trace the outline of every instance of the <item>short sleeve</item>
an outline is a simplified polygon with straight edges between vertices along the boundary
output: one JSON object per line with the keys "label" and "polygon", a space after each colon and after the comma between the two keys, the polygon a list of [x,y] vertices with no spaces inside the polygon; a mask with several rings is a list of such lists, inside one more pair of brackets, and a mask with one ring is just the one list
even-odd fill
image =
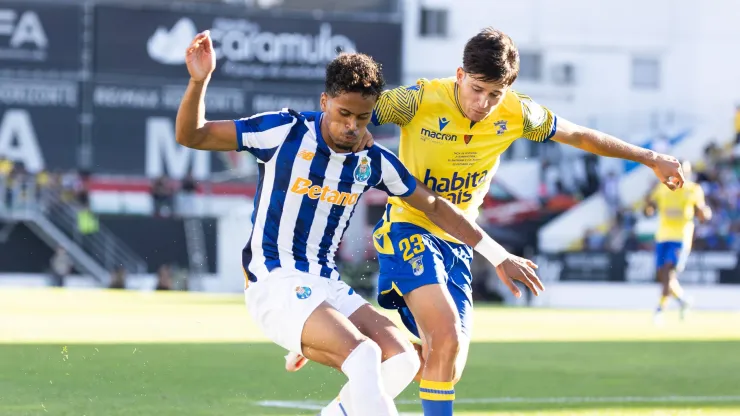
{"label": "short sleeve", "polygon": [[[417,182],[415,177],[411,174],[397,157],[393,153],[383,147],[380,152],[381,163],[381,177],[379,182],[374,187],[385,192],[390,196],[404,197],[411,194],[415,191]],[[375,146],[381,147],[377,143]]]}
{"label": "short sleeve", "polygon": [[423,97],[425,80],[420,78],[416,85],[408,86],[402,86],[392,89],[384,91],[381,95],[376,104],[373,112],[372,121],[375,126],[391,123],[401,126],[404,126],[411,122],[419,108]]}
{"label": "short sleeve", "polygon": [[538,104],[526,95],[514,92],[520,102],[522,113],[522,120],[523,130],[522,137],[537,142],[546,142],[555,134],[557,126],[557,117],[547,108]]}
{"label": "short sleeve", "polygon": [[237,147],[238,151],[247,151],[253,154],[263,162],[269,161],[279,147],[284,141],[297,119],[292,114],[287,111],[280,112],[271,112],[258,114],[247,118],[234,120],[237,133]]}

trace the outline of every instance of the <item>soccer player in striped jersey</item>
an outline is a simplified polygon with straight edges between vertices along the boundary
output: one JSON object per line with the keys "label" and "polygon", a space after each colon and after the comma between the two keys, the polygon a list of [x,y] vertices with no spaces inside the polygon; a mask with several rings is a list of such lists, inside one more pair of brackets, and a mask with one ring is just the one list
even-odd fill
{"label": "soccer player in striped jersey", "polygon": [[[215,66],[215,56],[208,31],[196,36],[186,52],[186,64],[191,77],[177,115],[176,136],[179,144],[199,150],[248,151],[258,159],[259,182],[252,219],[252,231],[243,253],[246,304],[250,314],[268,338],[289,351],[342,371],[350,380],[340,393],[342,400],[339,411],[353,415],[397,415],[392,399],[409,384],[418,371],[419,361],[415,350],[391,322],[380,314],[340,279],[334,260],[334,255],[357,204],[364,192],[373,187],[399,198],[426,215],[448,233],[473,248],[496,265],[505,251],[449,201],[435,194],[412,176],[393,154],[379,145],[351,152],[367,132],[374,106],[385,85],[379,65],[364,54],[341,54],[326,67],[325,91],[321,97],[321,112],[299,113],[292,110],[260,114],[240,120],[206,121],[204,99],[207,85]],[[543,288],[533,269],[535,264],[520,258],[511,258],[503,271],[509,278],[524,281],[529,287]],[[448,391],[431,386],[427,393],[447,396]]]}

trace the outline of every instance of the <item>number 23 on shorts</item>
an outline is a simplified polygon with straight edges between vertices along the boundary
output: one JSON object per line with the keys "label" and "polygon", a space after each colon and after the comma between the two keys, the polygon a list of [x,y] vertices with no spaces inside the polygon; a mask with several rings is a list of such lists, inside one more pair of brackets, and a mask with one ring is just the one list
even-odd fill
{"label": "number 23 on shorts", "polygon": [[403,257],[404,261],[411,260],[413,256],[421,253],[425,251],[425,247],[422,238],[420,234],[414,234],[407,238],[400,240],[398,244],[399,248],[403,253]]}

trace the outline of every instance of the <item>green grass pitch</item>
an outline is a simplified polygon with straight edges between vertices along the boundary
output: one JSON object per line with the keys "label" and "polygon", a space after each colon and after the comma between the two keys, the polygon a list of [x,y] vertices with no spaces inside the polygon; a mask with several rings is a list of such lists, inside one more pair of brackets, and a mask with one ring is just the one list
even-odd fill
{"label": "green grass pitch", "polygon": [[[241,296],[182,293],[150,293],[85,290],[5,289],[0,289],[0,416],[45,415],[104,416],[135,415],[312,415],[338,392],[344,376],[312,363],[296,374],[284,372],[283,350],[265,340],[247,315]],[[662,329],[652,326],[649,304],[642,312],[501,308],[478,305],[469,362],[457,391],[456,415],[483,415],[740,415],[740,313],[696,311],[686,322],[679,322],[676,313],[669,313]],[[401,413],[421,415],[415,383],[397,399]]]}

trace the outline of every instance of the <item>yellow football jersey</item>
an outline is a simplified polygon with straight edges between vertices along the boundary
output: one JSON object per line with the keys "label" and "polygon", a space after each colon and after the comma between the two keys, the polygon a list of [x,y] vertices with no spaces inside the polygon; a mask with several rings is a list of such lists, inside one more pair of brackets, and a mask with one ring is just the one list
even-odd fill
{"label": "yellow football jersey", "polygon": [[685,182],[683,188],[672,191],[663,185],[659,185],[652,193],[650,199],[656,203],[659,220],[659,226],[655,236],[655,242],[681,242],[693,238],[694,226],[695,207],[701,207],[705,205],[705,198],[703,190],[699,184],[692,182]]}
{"label": "yellow football jersey", "polygon": [[[399,87],[384,92],[377,103],[373,115],[373,124],[395,123],[401,127],[399,158],[413,175],[437,193],[458,206],[468,218],[475,220],[499,163],[499,157],[516,139],[523,138],[543,143],[555,134],[556,118],[550,110],[535,103],[528,97],[513,91],[508,91],[499,105],[485,120],[475,123],[465,117],[458,100],[458,87],[454,77],[434,80],[420,79],[416,85]],[[421,212],[407,205],[400,198],[390,198],[390,222],[406,222],[415,224],[444,239],[454,242],[458,241],[435,225]]]}

